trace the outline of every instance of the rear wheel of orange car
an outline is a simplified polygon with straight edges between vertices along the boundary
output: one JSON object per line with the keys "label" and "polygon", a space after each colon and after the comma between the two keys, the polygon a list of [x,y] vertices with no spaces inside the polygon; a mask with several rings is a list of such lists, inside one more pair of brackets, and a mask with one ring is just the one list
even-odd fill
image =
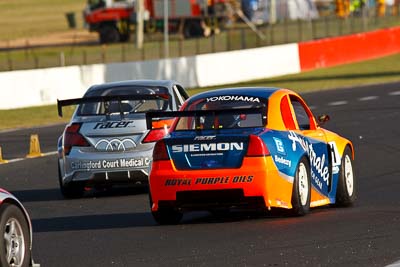
{"label": "rear wheel of orange car", "polygon": [[356,197],[356,193],[355,189],[356,181],[353,168],[353,163],[352,154],[350,148],[347,146],[343,154],[342,159],[339,179],[337,188],[336,197],[336,205],[341,206],[349,206],[355,201]]}
{"label": "rear wheel of orange car", "polygon": [[163,225],[167,225],[178,224],[182,218],[182,213],[175,210],[171,208],[159,208],[159,210],[157,211],[152,211],[152,213],[153,217],[158,224]]}
{"label": "rear wheel of orange car", "polygon": [[[151,212],[156,222],[161,225],[167,225],[178,224],[182,218],[183,214],[173,208],[159,207],[158,211],[153,211]],[[153,203],[152,197],[151,196],[151,192],[149,192],[149,197],[150,209],[152,209]]]}
{"label": "rear wheel of orange car", "polygon": [[293,215],[297,216],[301,216],[306,214],[309,212],[310,204],[311,189],[310,168],[307,160],[304,156],[299,163],[297,167],[296,173],[294,179],[292,193],[292,207],[293,207],[292,211]]}

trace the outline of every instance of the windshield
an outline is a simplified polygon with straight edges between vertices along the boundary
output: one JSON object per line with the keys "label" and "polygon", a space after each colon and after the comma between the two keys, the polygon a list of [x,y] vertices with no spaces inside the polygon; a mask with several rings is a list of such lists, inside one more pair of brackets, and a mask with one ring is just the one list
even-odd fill
{"label": "windshield", "polygon": [[[187,130],[226,129],[256,127],[264,127],[266,124],[266,120],[267,100],[256,97],[240,96],[220,96],[202,99],[201,99],[190,104],[185,109],[190,111],[199,110],[224,110],[228,111],[227,113],[218,114],[212,113],[202,116],[188,116],[179,118],[175,130]],[[230,114],[229,111],[242,109],[249,109],[251,108],[256,108],[260,109],[260,112],[254,114],[254,112],[250,113],[246,111]]]}
{"label": "windshield", "polygon": [[[88,92],[84,97],[109,96],[139,96],[139,98],[134,100],[124,100],[120,101],[116,100],[81,104],[78,109],[78,115],[80,116],[101,115],[122,113],[126,114],[141,113],[149,111],[170,111],[170,97],[167,88],[161,87],[150,87],[130,86],[128,87],[107,88],[102,90],[96,90]],[[149,95],[160,96],[160,99],[140,99],[140,96],[147,96]]]}

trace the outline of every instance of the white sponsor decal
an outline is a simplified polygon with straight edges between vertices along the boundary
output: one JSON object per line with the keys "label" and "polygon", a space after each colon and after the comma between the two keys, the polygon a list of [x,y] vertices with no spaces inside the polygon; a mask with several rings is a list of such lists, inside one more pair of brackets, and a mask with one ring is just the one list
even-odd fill
{"label": "white sponsor decal", "polygon": [[277,162],[287,166],[290,168],[291,166],[291,161],[287,159],[285,159],[282,157],[275,155],[274,160],[275,158],[275,162]]}
{"label": "white sponsor decal", "polygon": [[[297,147],[297,143],[308,153],[311,165],[313,167],[316,169],[317,173],[323,180],[326,184],[328,187],[329,185],[329,170],[328,165],[324,167],[325,161],[325,153],[321,156],[317,156],[316,151],[315,153],[313,146],[306,139],[299,136],[294,132],[293,131],[289,131],[289,133],[288,137],[293,143],[292,142],[292,147],[293,151],[296,151]],[[314,180],[315,180],[317,185],[322,189],[322,183],[318,178],[316,174],[312,171],[311,170],[311,175]]]}
{"label": "white sponsor decal", "polygon": [[93,129],[108,129],[119,128],[136,127],[132,124],[134,124],[134,121],[117,121],[113,122],[99,122],[95,125]]}
{"label": "white sponsor decal", "polygon": [[104,139],[99,140],[95,145],[95,148],[102,151],[125,151],[136,147],[136,143],[131,139],[127,138],[122,140],[118,139],[114,139],[110,140]]}
{"label": "white sponsor decal", "polygon": [[172,148],[172,152],[174,153],[187,152],[208,152],[221,151],[242,150],[244,149],[244,145],[243,142],[230,142],[232,143],[225,142],[221,142],[219,143],[209,143],[195,144],[173,145]]}
{"label": "white sponsor decal", "polygon": [[207,98],[207,102],[224,101],[238,101],[255,102],[260,102],[259,98],[250,96],[241,96],[228,95],[224,96],[219,96],[211,97]]}
{"label": "white sponsor decal", "polygon": [[283,143],[281,139],[274,137],[272,138],[274,139],[277,150],[277,152],[281,154],[286,155],[285,149]]}
{"label": "white sponsor decal", "polygon": [[339,153],[338,150],[336,143],[334,141],[327,143],[329,144],[331,149],[332,163],[332,173],[335,174],[339,173],[339,167],[341,163],[341,158]]}
{"label": "white sponsor decal", "polygon": [[214,135],[212,136],[197,136],[193,139],[195,140],[199,140],[201,141],[208,140],[212,140],[216,139],[216,136]]}
{"label": "white sponsor decal", "polygon": [[138,167],[149,166],[151,159],[146,157],[145,158],[129,159],[104,160],[90,161],[77,161],[71,162],[71,167],[73,170],[77,170],[82,169],[80,170],[102,169],[125,168],[132,167]]}

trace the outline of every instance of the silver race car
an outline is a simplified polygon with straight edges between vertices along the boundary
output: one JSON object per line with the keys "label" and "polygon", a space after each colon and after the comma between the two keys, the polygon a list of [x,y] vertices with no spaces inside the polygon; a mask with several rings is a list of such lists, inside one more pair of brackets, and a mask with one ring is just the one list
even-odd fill
{"label": "silver race car", "polygon": [[29,266],[37,267],[41,265],[33,263],[32,254],[32,227],[30,218],[24,207],[18,199],[4,189],[0,188],[0,262],[0,266],[8,267],[9,266],[22,266],[20,267]]}
{"label": "silver race car", "polygon": [[110,186],[121,184],[148,184],[148,176],[153,147],[156,141],[162,138],[166,133],[173,120],[171,119],[157,121],[152,130],[147,130],[145,112],[150,111],[177,111],[189,95],[181,85],[173,81],[139,80],[141,81],[126,81],[107,83],[90,87],[81,99],[58,100],[58,112],[62,117],[62,107],[72,105],[78,105],[71,120],[58,140],[58,165],[59,181],[61,192],[65,198],[78,197],[83,195],[85,187]]}

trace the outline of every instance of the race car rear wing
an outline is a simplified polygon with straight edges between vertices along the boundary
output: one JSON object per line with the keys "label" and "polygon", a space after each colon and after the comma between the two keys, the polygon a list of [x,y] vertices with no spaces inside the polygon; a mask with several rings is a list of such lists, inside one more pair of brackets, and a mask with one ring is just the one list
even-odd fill
{"label": "race car rear wing", "polygon": [[204,110],[182,111],[151,111],[146,113],[146,125],[148,130],[152,130],[153,119],[157,118],[158,119],[173,118],[190,117],[211,116],[215,117],[221,115],[237,115],[258,114],[262,114],[262,125],[266,124],[266,107],[260,107],[258,108],[243,108],[239,109],[219,110]]}
{"label": "race car rear wing", "polygon": [[119,110],[122,117],[123,113],[123,110],[121,101],[126,100],[169,100],[169,94],[156,94],[152,95],[117,95],[99,96],[79,98],[62,100],[57,100],[58,116],[63,117],[62,108],[66,106],[77,105],[87,103],[94,103],[114,101],[119,101]]}

